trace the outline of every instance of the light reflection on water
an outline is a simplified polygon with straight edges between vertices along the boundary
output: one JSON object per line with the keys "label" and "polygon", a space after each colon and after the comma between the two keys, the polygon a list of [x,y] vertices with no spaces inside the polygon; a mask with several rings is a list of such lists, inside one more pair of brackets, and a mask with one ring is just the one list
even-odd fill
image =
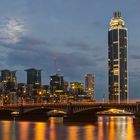
{"label": "light reflection on water", "polygon": [[[31,125],[27,122],[19,122],[20,127],[19,128],[19,134],[23,134],[24,135],[19,135],[20,139],[21,140],[27,140],[29,136],[29,125]],[[22,124],[21,125],[21,123],[22,123]]]}
{"label": "light reflection on water", "polygon": [[0,140],[113,140],[136,140],[140,138],[140,124],[136,124],[136,126],[133,122],[133,118],[131,117],[98,117],[98,118],[97,122],[91,123],[63,123],[62,119],[55,118],[51,118],[48,122],[35,122],[15,121],[0,121]]}

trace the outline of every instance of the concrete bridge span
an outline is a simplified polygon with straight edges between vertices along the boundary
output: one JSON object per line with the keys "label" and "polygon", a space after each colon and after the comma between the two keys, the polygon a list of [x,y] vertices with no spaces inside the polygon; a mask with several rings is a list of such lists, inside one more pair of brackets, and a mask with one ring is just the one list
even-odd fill
{"label": "concrete bridge span", "polygon": [[130,112],[135,115],[135,116],[140,117],[140,103],[102,103],[84,102],[75,102],[71,103],[49,103],[43,104],[45,103],[32,104],[28,103],[24,104],[13,104],[1,105],[0,108],[0,119],[4,114],[7,115],[7,113],[10,117],[12,111],[13,112],[19,112],[20,115],[23,116],[27,114],[27,115],[32,116],[32,115],[43,116],[45,117],[47,112],[53,110],[61,111],[65,112],[65,113],[68,117],[75,116],[82,116],[86,117],[92,115],[96,115],[97,112],[112,109],[117,109],[124,110]]}

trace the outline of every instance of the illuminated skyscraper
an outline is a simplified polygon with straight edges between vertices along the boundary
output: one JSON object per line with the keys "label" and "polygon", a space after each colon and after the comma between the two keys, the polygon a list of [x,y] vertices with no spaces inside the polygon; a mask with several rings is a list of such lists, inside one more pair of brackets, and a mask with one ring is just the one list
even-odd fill
{"label": "illuminated skyscraper", "polygon": [[85,90],[88,96],[92,97],[90,98],[95,98],[95,75],[93,74],[86,74],[85,77]]}
{"label": "illuminated skyscraper", "polygon": [[27,85],[36,85],[40,86],[41,84],[41,70],[37,70],[37,69],[32,68],[30,69],[25,70],[27,73]]}
{"label": "illuminated skyscraper", "polygon": [[54,93],[61,92],[59,93],[64,92],[64,81],[63,76],[60,76],[56,74],[57,75],[50,76],[50,92],[52,93]]}
{"label": "illuminated skyscraper", "polygon": [[16,78],[16,71],[12,71],[5,69],[6,70],[2,70],[1,73],[1,82],[3,89],[5,92],[8,91],[15,91],[16,85],[16,81],[17,83]]}
{"label": "illuminated skyscraper", "polygon": [[109,101],[112,102],[126,102],[128,98],[128,81],[127,62],[127,57],[128,39],[127,28],[125,27],[125,23],[122,17],[120,12],[114,12],[114,16],[111,20],[110,23],[110,27],[108,33],[108,57],[109,75]]}

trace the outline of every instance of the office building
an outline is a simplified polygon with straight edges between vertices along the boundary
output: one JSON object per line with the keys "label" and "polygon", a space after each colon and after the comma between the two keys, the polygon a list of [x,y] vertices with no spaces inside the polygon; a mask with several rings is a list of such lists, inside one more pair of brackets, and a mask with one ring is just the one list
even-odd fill
{"label": "office building", "polygon": [[63,93],[64,91],[64,81],[63,76],[59,76],[57,73],[56,75],[50,76],[50,93]]}
{"label": "office building", "polygon": [[27,85],[31,85],[38,86],[38,87],[41,86],[41,70],[37,70],[37,69],[32,68],[30,69],[25,70],[27,73]]}
{"label": "office building", "polygon": [[85,90],[86,94],[92,98],[93,99],[95,99],[95,75],[93,74],[86,74],[85,77]]}
{"label": "office building", "polygon": [[12,71],[5,69],[6,70],[1,70],[1,79],[2,91],[6,93],[7,92],[15,91],[16,89],[16,82],[17,84],[16,75],[16,71]]}
{"label": "office building", "polygon": [[112,102],[118,102],[116,103],[123,102],[127,102],[128,96],[128,71],[127,60],[128,36],[127,29],[125,25],[125,22],[121,16],[121,13],[119,12],[114,12],[114,15],[110,22],[110,24],[108,34],[108,59],[109,77],[109,101]]}

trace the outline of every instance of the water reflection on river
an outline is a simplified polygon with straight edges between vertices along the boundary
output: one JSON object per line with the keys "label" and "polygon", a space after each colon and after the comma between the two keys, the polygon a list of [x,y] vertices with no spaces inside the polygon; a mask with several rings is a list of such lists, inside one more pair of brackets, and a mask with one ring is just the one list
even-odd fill
{"label": "water reflection on river", "polygon": [[36,122],[16,121],[0,121],[0,140],[135,140],[140,139],[140,124],[137,123],[135,124],[132,117],[98,117],[98,118],[97,122],[89,123],[63,123],[62,119],[55,118],[51,118],[48,122]]}

